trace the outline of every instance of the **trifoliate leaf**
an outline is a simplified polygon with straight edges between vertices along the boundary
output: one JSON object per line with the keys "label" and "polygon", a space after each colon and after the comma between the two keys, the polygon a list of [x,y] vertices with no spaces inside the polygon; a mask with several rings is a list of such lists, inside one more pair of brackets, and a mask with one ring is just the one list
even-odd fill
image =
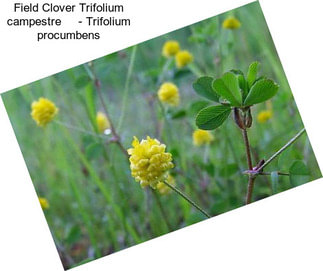
{"label": "trifoliate leaf", "polygon": [[200,129],[207,130],[211,130],[215,129],[221,125],[223,124],[223,123],[228,117],[230,115],[231,109],[229,106],[221,105],[217,105],[219,106],[210,106],[203,109],[199,112],[196,118],[196,124]]}
{"label": "trifoliate leaf", "polygon": [[193,87],[197,94],[198,94],[203,97],[216,102],[219,102],[219,97],[212,87],[213,78],[208,76],[204,76],[199,78],[193,83]]}
{"label": "trifoliate leaf", "polygon": [[255,62],[251,63],[248,69],[247,78],[247,80],[249,88],[251,88],[251,87],[255,81],[257,77],[257,74],[259,69],[260,63],[258,62]]}
{"label": "trifoliate leaf", "polygon": [[216,93],[220,96],[228,101],[234,106],[241,106],[242,102],[242,96],[240,91],[238,78],[235,74],[231,72],[227,72],[221,78],[214,80],[212,86]]}
{"label": "trifoliate leaf", "polygon": [[307,167],[304,163],[303,161],[297,160],[291,166],[289,170],[290,177],[290,181],[292,186],[297,186],[305,183],[309,181],[309,171]]}
{"label": "trifoliate leaf", "polygon": [[239,84],[239,87],[241,91],[242,95],[242,100],[244,100],[248,93],[248,84],[242,71],[241,70],[233,69],[229,71],[233,73],[237,76]]}
{"label": "trifoliate leaf", "polygon": [[251,106],[251,105],[263,102],[273,97],[277,92],[279,87],[273,80],[267,79],[263,79],[254,83],[249,92],[244,102],[245,107],[246,106]]}

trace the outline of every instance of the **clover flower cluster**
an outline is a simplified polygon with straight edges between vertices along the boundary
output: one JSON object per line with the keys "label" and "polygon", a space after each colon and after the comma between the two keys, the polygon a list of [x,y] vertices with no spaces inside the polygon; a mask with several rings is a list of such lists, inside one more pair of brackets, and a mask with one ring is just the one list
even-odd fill
{"label": "clover flower cluster", "polygon": [[232,16],[231,16],[227,18],[223,21],[222,26],[223,28],[233,30],[237,29],[241,27],[241,25],[240,21],[236,18]]}
{"label": "clover flower cluster", "polygon": [[162,49],[162,55],[168,58],[173,57],[175,57],[175,61],[176,65],[178,68],[182,68],[184,67],[193,61],[193,56],[189,51],[185,50],[181,50],[180,45],[177,41],[172,40],[168,40],[170,41],[165,42]]}
{"label": "clover flower cluster", "polygon": [[264,110],[260,112],[259,112],[257,116],[257,119],[259,123],[265,123],[270,119],[272,118],[273,114],[272,110]]}
{"label": "clover flower cluster", "polygon": [[179,90],[178,89],[176,85],[170,82],[166,82],[162,84],[158,91],[158,97],[160,101],[167,104],[171,106],[176,106],[179,104],[180,100]]}
{"label": "clover flower cluster", "polygon": [[145,140],[141,140],[141,143],[135,136],[132,144],[133,148],[128,149],[131,173],[135,180],[140,183],[142,187],[150,186],[155,189],[159,182],[167,180],[168,176],[168,171],[175,166],[172,162],[172,155],[166,152],[166,146],[160,143],[157,139],[153,139],[148,136]]}
{"label": "clover flower cluster", "polygon": [[195,146],[199,146],[211,143],[214,139],[214,137],[210,132],[205,130],[198,129],[194,131],[192,136],[193,138],[193,142]]}
{"label": "clover flower cluster", "polygon": [[31,110],[31,115],[33,119],[34,119],[38,126],[43,127],[44,127],[50,122],[51,122],[58,112],[58,109],[54,103],[49,100],[45,98],[41,97],[38,101],[34,101],[31,106],[32,112]]}
{"label": "clover flower cluster", "polygon": [[44,210],[49,209],[49,203],[47,199],[43,197],[39,197],[38,200],[39,198],[39,202],[40,204],[42,209]]}

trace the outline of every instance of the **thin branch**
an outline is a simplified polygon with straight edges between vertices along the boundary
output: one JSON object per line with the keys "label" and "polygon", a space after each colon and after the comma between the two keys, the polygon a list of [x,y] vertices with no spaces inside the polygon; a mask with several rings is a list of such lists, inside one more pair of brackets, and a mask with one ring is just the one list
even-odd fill
{"label": "thin branch", "polygon": [[275,158],[285,150],[292,144],[305,132],[305,128],[304,128],[301,130],[291,139],[280,149],[267,160],[262,166],[257,169],[257,171],[260,171],[273,161]]}
{"label": "thin branch", "polygon": [[211,216],[199,206],[192,200],[187,196],[179,190],[177,188],[166,181],[163,181],[163,183],[167,185],[169,187],[175,192],[182,197],[198,210],[206,216],[206,217],[211,218]]}
{"label": "thin branch", "polygon": [[[290,176],[290,174],[288,173],[277,172],[278,175],[285,176]],[[259,175],[271,175],[271,172],[259,172]]]}
{"label": "thin branch", "polygon": [[122,126],[122,125],[124,118],[125,112],[127,105],[127,101],[129,90],[129,85],[131,76],[132,76],[135,59],[136,57],[137,45],[135,45],[132,50],[130,61],[128,68],[127,76],[126,79],[125,86],[122,103],[122,107],[120,116],[119,121],[117,127],[117,131],[119,131]]}

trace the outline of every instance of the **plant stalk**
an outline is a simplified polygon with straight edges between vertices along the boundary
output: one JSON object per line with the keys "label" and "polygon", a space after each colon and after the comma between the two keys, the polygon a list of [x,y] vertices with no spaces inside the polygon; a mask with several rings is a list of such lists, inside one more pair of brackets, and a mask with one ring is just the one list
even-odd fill
{"label": "plant stalk", "polygon": [[260,171],[270,163],[280,154],[285,150],[292,144],[305,132],[305,128],[303,128],[291,139],[280,149],[274,154],[258,169],[256,170]]}
{"label": "plant stalk", "polygon": [[175,192],[187,201],[198,210],[206,216],[206,217],[211,218],[211,216],[199,206],[192,200],[182,192],[179,190],[177,188],[166,181],[164,179],[163,183],[165,184]]}
{"label": "plant stalk", "polygon": [[[247,159],[248,169],[251,170],[253,169],[252,162],[250,147],[247,130],[245,127],[242,131],[245,147],[246,151],[246,155]],[[254,184],[254,182],[256,178],[256,176],[249,175],[248,185],[247,187],[246,204],[247,204],[251,203],[253,190]]]}

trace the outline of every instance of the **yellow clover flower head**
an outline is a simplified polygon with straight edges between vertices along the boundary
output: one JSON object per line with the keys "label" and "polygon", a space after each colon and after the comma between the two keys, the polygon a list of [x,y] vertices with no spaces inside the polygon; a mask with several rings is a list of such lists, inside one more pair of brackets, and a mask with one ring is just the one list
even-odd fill
{"label": "yellow clover flower head", "polygon": [[[157,188],[158,192],[162,195],[164,195],[168,194],[172,191],[171,188],[164,183],[163,182],[159,182],[157,185]],[[168,174],[167,182],[172,185],[175,186],[175,178],[173,176],[169,175]]]}
{"label": "yellow clover flower head", "polygon": [[31,106],[32,112],[31,110],[31,115],[33,119],[34,119],[38,126],[43,127],[45,127],[55,116],[58,112],[58,109],[53,102],[45,98],[41,97],[38,101],[34,101]]}
{"label": "yellow clover flower head", "polygon": [[172,106],[176,106],[179,104],[180,98],[179,91],[176,85],[172,83],[168,82],[166,82],[162,84],[158,91],[158,97],[161,102],[168,104]]}
{"label": "yellow clover flower head", "polygon": [[162,50],[162,55],[166,57],[171,57],[176,55],[180,50],[180,45],[177,41],[173,40],[169,40],[164,43]]}
{"label": "yellow clover flower head", "polygon": [[104,131],[110,128],[110,123],[107,117],[104,113],[100,112],[97,112],[96,119],[97,125],[99,132],[100,133],[104,133]]}
{"label": "yellow clover flower head", "polygon": [[193,142],[195,146],[200,146],[205,144],[209,144],[210,142],[214,140],[214,137],[209,131],[198,129],[193,132]]}
{"label": "yellow clover flower head", "polygon": [[141,143],[135,136],[132,144],[133,148],[128,149],[128,153],[130,156],[129,160],[130,162],[131,173],[135,180],[140,183],[142,187],[150,186],[155,189],[157,185],[160,181],[165,181],[168,177],[168,170],[174,167],[174,165],[172,162],[172,154],[165,152],[166,148],[166,145],[160,143],[157,139],[152,139],[148,135],[146,139],[141,140]]}
{"label": "yellow clover flower head", "polygon": [[40,197],[38,198],[42,209],[44,210],[49,209],[49,203],[46,198]]}
{"label": "yellow clover flower head", "polygon": [[236,18],[232,16],[231,16],[227,18],[223,21],[222,27],[226,29],[230,29],[232,30],[237,29],[241,27],[241,25],[240,21]]}
{"label": "yellow clover flower head", "polygon": [[257,119],[259,123],[264,123],[268,121],[268,120],[272,118],[273,114],[272,110],[264,110],[260,112],[259,112],[257,116]]}
{"label": "yellow clover flower head", "polygon": [[190,52],[186,50],[181,50],[183,51],[179,51],[175,56],[176,65],[178,68],[182,68],[187,65],[193,61],[193,56]]}

